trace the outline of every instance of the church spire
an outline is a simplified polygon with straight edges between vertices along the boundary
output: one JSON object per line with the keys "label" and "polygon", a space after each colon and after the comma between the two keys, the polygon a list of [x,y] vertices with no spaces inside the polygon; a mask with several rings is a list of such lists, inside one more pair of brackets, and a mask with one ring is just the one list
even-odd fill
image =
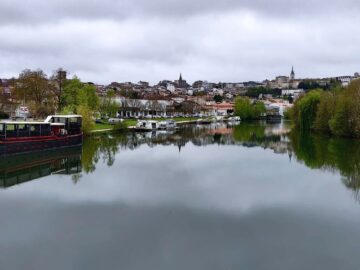
{"label": "church spire", "polygon": [[295,79],[295,75],[294,68],[292,65],[291,75],[290,73],[290,79],[293,80]]}
{"label": "church spire", "polygon": [[183,81],[182,80],[182,74],[180,72],[179,82]]}

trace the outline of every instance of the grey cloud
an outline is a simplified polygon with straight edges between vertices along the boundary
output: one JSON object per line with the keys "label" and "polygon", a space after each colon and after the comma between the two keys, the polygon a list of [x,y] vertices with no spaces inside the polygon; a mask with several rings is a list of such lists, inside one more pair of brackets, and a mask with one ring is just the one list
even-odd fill
{"label": "grey cloud", "polygon": [[111,19],[120,21],[127,18],[160,17],[180,18],[211,13],[221,13],[225,11],[244,10],[248,10],[267,15],[274,15],[282,17],[295,16],[318,15],[327,15],[331,12],[342,13],[351,13],[356,14],[360,8],[358,1],[352,0],[313,1],[287,0],[277,0],[273,1],[263,0],[224,0],[220,1],[214,0],[185,0],[181,1],[173,0],[124,0],[120,1],[112,0],[94,1],[80,0],[76,1],[68,0],[58,1],[60,0],[46,1],[37,0],[22,2],[24,1],[16,1],[6,0],[0,2],[0,20],[4,24],[14,22],[18,24],[32,22],[57,21],[65,18],[68,19]]}
{"label": "grey cloud", "polygon": [[81,79],[105,84],[114,81],[134,81],[145,80],[155,83],[162,79],[175,79],[181,71],[189,82],[199,79],[214,81],[240,81],[269,79],[288,72],[294,64],[297,77],[321,77],[351,74],[360,70],[359,36],[360,17],[356,16],[360,5],[354,1],[287,1],[283,0],[269,1],[228,0],[220,1],[189,0],[179,1],[169,0],[105,1],[43,1],[37,0],[20,3],[16,1],[5,0],[0,2],[0,77],[13,77],[26,68],[40,68],[49,73],[60,66],[65,68],[72,74],[77,74]]}

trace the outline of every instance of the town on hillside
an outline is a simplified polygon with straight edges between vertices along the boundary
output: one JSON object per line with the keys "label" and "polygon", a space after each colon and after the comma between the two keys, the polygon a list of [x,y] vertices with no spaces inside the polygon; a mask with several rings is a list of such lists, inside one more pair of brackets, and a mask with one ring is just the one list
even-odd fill
{"label": "town on hillside", "polygon": [[[153,86],[143,80],[137,83],[127,82],[113,82],[107,85],[102,85],[91,82],[81,82],[81,84],[92,88],[100,100],[108,100],[103,105],[115,106],[116,117],[124,118],[181,117],[185,116],[219,115],[224,116],[231,115],[234,111],[234,101],[237,96],[246,96],[253,100],[262,100],[269,109],[277,107],[281,113],[288,107],[302,94],[313,89],[332,89],[336,87],[345,87],[353,80],[360,77],[358,72],[353,75],[324,78],[301,79],[296,78],[294,68],[292,68],[289,76],[278,76],[272,80],[241,82],[221,82],[217,83],[199,80],[189,84],[181,73],[177,80],[163,80]],[[66,92],[66,87],[71,88],[71,84],[67,86],[68,79],[66,70],[60,69],[49,77],[40,70],[33,71],[25,70],[16,78],[6,78],[0,79],[0,118],[18,118],[41,117],[54,112],[61,112],[70,102],[72,95]],[[38,79],[38,83],[33,82]],[[63,98],[64,94],[68,96]]]}

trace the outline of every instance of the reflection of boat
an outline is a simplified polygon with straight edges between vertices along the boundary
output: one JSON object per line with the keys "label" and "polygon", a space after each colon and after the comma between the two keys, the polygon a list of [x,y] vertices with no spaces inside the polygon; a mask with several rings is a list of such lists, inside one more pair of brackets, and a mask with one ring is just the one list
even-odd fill
{"label": "reflection of boat", "polygon": [[204,119],[199,119],[197,120],[197,124],[210,124],[217,121],[216,120],[215,118],[206,118]]}
{"label": "reflection of boat", "polygon": [[166,121],[161,121],[159,124],[159,129],[175,129],[176,127],[176,122],[173,120],[164,120]]}
{"label": "reflection of boat", "polygon": [[36,151],[44,149],[55,148],[74,145],[82,145],[82,135],[81,126],[82,118],[78,115],[54,115],[48,117],[45,121],[41,122],[27,121],[4,121],[0,122],[0,155],[3,155],[15,153],[28,152]]}
{"label": "reflection of boat", "polygon": [[0,158],[0,187],[6,188],[15,185],[30,181],[53,174],[64,174],[69,175],[81,172],[81,162],[82,146],[73,146],[64,148],[43,150],[29,153],[25,153],[13,155],[8,155]]}
{"label": "reflection of boat", "polygon": [[158,121],[148,120],[139,120],[136,125],[136,126],[135,130],[140,131],[148,131],[155,130],[159,129],[160,126]]}

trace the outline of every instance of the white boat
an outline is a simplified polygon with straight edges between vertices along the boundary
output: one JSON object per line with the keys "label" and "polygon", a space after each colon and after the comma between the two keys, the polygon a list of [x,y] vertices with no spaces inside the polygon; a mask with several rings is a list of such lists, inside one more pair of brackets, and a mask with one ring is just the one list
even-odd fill
{"label": "white boat", "polygon": [[166,121],[161,121],[159,124],[159,129],[175,129],[176,127],[176,122],[173,120],[164,120]]}
{"label": "white boat", "polygon": [[216,122],[219,122],[224,120],[224,116],[215,116],[214,118]]}
{"label": "white boat", "polygon": [[160,125],[158,121],[148,120],[139,120],[136,125],[136,130],[143,131],[148,131],[155,130],[159,129]]}
{"label": "white boat", "polygon": [[228,120],[231,121],[235,122],[240,121],[241,121],[241,120],[240,116],[232,116],[234,117],[229,117]]}

